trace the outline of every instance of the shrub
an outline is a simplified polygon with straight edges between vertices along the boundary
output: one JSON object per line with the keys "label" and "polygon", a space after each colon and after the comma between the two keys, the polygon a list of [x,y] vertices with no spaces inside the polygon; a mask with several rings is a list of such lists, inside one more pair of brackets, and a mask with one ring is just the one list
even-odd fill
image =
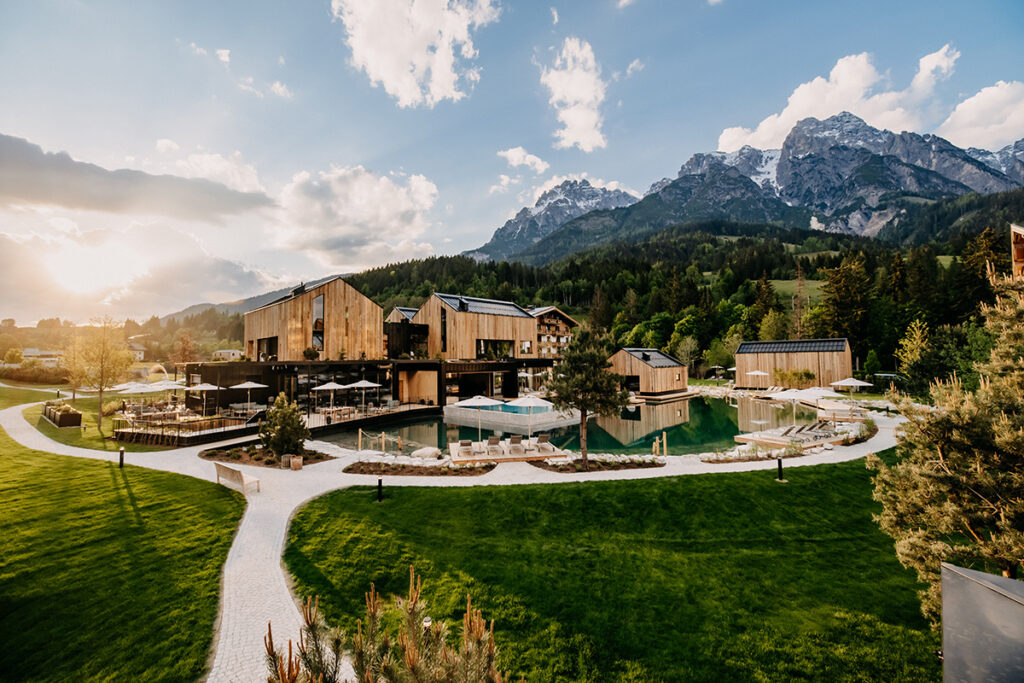
{"label": "shrub", "polygon": [[117,399],[119,400],[114,400],[105,402],[102,407],[102,412],[103,416],[110,416],[121,410],[124,401]]}
{"label": "shrub", "polygon": [[303,419],[302,413],[296,403],[288,401],[286,396],[282,391],[277,398],[273,406],[267,411],[267,420],[261,424],[259,436],[263,447],[278,456],[288,453],[303,453],[305,440],[310,437],[310,433]]}
{"label": "shrub", "polygon": [[8,367],[0,368],[0,379],[7,379],[25,382],[45,384],[62,384],[67,382],[67,373],[65,369],[58,367],[47,367],[40,364],[23,364],[23,367]]}

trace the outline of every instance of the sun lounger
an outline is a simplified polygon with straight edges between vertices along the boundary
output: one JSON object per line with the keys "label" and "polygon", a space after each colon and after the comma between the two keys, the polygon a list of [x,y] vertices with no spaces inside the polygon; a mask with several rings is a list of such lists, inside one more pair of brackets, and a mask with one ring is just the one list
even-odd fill
{"label": "sun lounger", "polygon": [[556,449],[553,444],[550,443],[550,434],[539,434],[536,440],[536,447],[539,452],[544,453],[554,453]]}
{"label": "sun lounger", "polygon": [[508,449],[510,455],[525,455],[525,448],[522,442],[522,435],[513,435],[515,436],[510,436]]}
{"label": "sun lounger", "polygon": [[460,440],[458,448],[458,457],[463,458],[469,458],[473,457],[474,453],[473,445],[471,440]]}
{"label": "sun lounger", "polygon": [[781,436],[786,436],[790,434],[790,433],[794,428],[795,427],[791,426],[781,433]]}
{"label": "sun lounger", "polygon": [[504,450],[501,445],[500,438],[496,436],[492,436],[488,438],[486,449],[487,456],[494,455],[500,456],[504,455]]}

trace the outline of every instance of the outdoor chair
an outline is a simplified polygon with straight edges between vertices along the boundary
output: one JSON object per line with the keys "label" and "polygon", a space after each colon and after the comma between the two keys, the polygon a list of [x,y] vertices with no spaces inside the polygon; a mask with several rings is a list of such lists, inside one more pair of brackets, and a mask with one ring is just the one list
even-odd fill
{"label": "outdoor chair", "polygon": [[536,439],[536,447],[539,452],[544,453],[554,453],[556,450],[553,444],[550,443],[550,434],[539,434]]}
{"label": "outdoor chair", "polygon": [[473,445],[471,440],[460,440],[458,447],[458,457],[463,458],[473,457],[474,453]]}
{"label": "outdoor chair", "polygon": [[781,436],[786,436],[790,434],[790,433],[794,428],[795,427],[791,426],[781,433]]}
{"label": "outdoor chair", "polygon": [[525,455],[525,448],[522,442],[522,435],[514,435],[509,437],[509,454],[512,455],[516,454]]}
{"label": "outdoor chair", "polygon": [[500,456],[504,454],[504,451],[501,444],[499,436],[492,436],[488,438],[486,449],[487,456],[494,454]]}

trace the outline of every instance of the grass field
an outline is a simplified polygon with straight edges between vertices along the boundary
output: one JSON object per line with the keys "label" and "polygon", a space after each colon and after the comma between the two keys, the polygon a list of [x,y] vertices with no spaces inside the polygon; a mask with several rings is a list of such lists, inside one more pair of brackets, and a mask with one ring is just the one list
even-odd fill
{"label": "grass field", "polygon": [[56,391],[47,392],[21,387],[0,386],[0,409],[4,409],[23,404],[43,401],[56,398]]}
{"label": "grass field", "polygon": [[[775,289],[783,305],[789,309],[792,297],[796,295],[798,280],[794,279],[790,280],[769,280]],[[820,280],[805,280],[804,284],[806,293],[809,298],[811,303],[817,303],[822,297],[821,291],[824,281]]]}
{"label": "grass field", "polygon": [[173,474],[66,457],[25,449],[0,430],[0,498],[3,502],[0,529],[0,677],[4,681],[196,681],[203,673],[212,641],[222,567],[245,505],[242,495],[211,483]]}
{"label": "grass field", "polygon": [[495,619],[502,668],[529,681],[678,681],[871,680],[932,681],[942,677],[934,652],[940,644],[920,616],[914,576],[898,564],[890,541],[872,521],[871,481],[862,461],[838,465],[789,469],[789,484],[777,484],[769,472],[693,476],[642,481],[448,489],[385,488],[385,502],[375,504],[372,489],[356,488],[335,492],[308,504],[293,520],[285,556],[300,595],[319,594],[328,618],[350,629],[362,611],[363,594],[372,580],[384,594],[404,593],[410,563],[421,573],[434,618],[456,618],[469,592],[486,617]]}
{"label": "grass field", "polygon": [[[110,417],[104,418],[102,431],[98,430],[97,419],[99,407],[99,397],[92,396],[85,398],[79,398],[74,402],[67,402],[82,413],[82,428],[65,427],[59,429],[42,417],[42,405],[28,407],[23,412],[25,418],[47,437],[66,445],[97,450],[116,451],[123,445],[128,452],[143,452],[161,450],[161,447],[116,442],[111,438],[113,431],[113,421]],[[7,390],[0,388],[0,397]]]}

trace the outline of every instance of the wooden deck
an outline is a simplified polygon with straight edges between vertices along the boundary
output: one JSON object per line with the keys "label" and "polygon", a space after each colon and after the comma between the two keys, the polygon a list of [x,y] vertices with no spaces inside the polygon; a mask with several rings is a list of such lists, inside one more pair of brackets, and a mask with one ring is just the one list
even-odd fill
{"label": "wooden deck", "polygon": [[500,441],[502,455],[487,454],[487,441],[472,442],[474,453],[472,457],[459,457],[459,451],[460,447],[458,442],[449,443],[448,450],[453,462],[458,464],[488,462],[518,462],[544,460],[551,458],[565,457],[567,452],[556,447],[552,451],[542,452],[536,449],[534,440],[529,443],[535,447],[525,450],[524,454],[510,454],[508,439]]}

